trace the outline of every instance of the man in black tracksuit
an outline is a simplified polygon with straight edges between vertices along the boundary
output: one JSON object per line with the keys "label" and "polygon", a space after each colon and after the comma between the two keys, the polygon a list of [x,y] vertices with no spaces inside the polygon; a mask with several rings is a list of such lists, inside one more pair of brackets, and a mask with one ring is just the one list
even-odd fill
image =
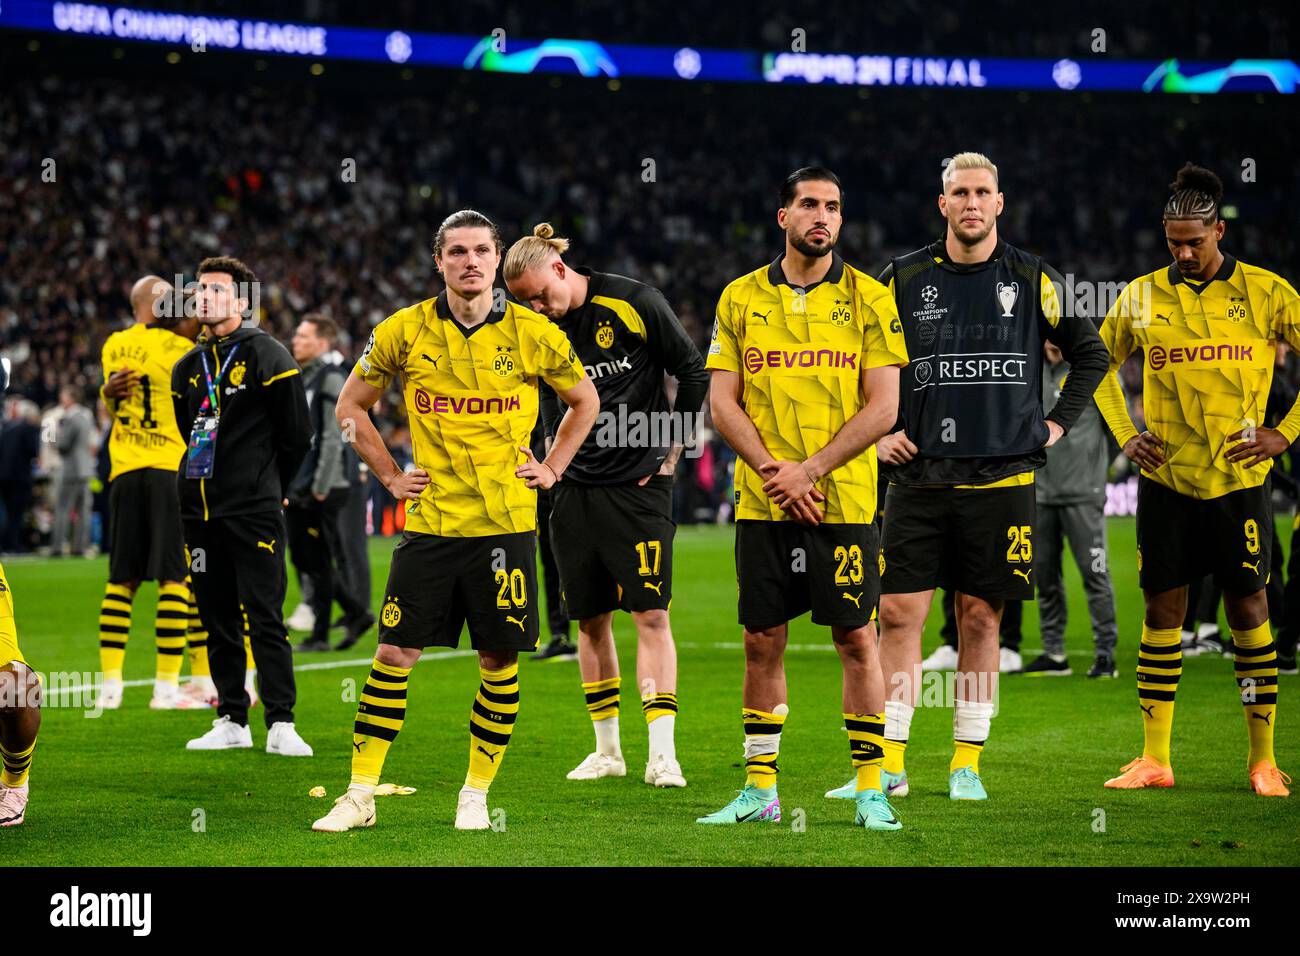
{"label": "man in black tracksuit", "polygon": [[376,620],[367,603],[358,600],[352,584],[343,575],[344,535],[353,529],[344,527],[344,513],[357,477],[357,458],[346,454],[346,442],[335,416],[335,405],[347,376],[346,370],[325,358],[337,342],[338,328],[331,318],[315,313],[304,316],[292,340],[293,358],[301,364],[303,385],[307,398],[312,436],[308,453],[286,491],[286,519],[292,558],[299,572],[312,583],[309,603],[316,619],[309,639],[295,648],[296,652],[330,650],[328,637],[333,603],[337,600],[345,614],[346,634],[336,650],[352,647]]}
{"label": "man in black tracksuit", "polygon": [[176,422],[188,446],[178,474],[179,498],[196,599],[209,633],[208,648],[211,673],[219,695],[218,716],[211,731],[188,744],[188,750],[226,749],[253,746],[246,719],[250,701],[244,687],[243,611],[247,615],[253,656],[260,674],[270,753],[310,756],[311,750],[292,727],[295,696],[291,649],[281,613],[286,589],[285,551],[286,535],[281,501],[309,446],[311,434],[301,372],[286,349],[265,331],[241,324],[258,280],[237,258],[221,257],[204,260],[198,271],[197,313],[208,337],[178,361],[173,369],[172,388]]}

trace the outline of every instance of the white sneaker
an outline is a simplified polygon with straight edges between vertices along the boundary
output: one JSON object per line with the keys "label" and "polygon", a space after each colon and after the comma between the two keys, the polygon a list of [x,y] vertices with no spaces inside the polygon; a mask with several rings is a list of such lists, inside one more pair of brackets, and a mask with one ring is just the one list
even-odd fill
{"label": "white sneaker", "polygon": [[310,632],[314,629],[315,621],[315,615],[311,607],[305,603],[300,602],[285,623],[288,628],[293,630]]}
{"label": "white sneaker", "polygon": [[22,824],[25,817],[25,810],[28,801],[29,785],[25,783],[20,787],[10,787],[0,786],[0,827],[10,827]]}
{"label": "white sneaker", "polygon": [[[587,756],[578,767],[568,773],[565,778],[572,780],[592,780],[604,777],[621,777],[626,776],[626,767],[625,762],[621,754],[610,754],[595,752]],[[648,777],[646,782],[651,782]]]}
{"label": "white sneaker", "polygon": [[459,793],[455,824],[455,828],[459,830],[486,830],[491,828],[486,801],[486,791],[464,786]]}
{"label": "white sneaker", "polygon": [[945,643],[940,645],[937,649],[921,662],[921,670],[925,672],[955,670],[957,666],[958,658],[956,649]]}
{"label": "white sneaker", "polygon": [[294,722],[275,722],[269,729],[266,746],[266,752],[270,754],[277,754],[289,756],[313,756],[313,750],[301,737],[296,731]]}
{"label": "white sneaker", "polygon": [[190,695],[185,693],[176,685],[155,685],[154,694],[149,705],[152,710],[188,710],[205,708],[209,706],[204,702],[197,700]]}
{"label": "white sneaker", "polygon": [[180,689],[180,695],[192,701],[197,708],[209,708],[217,705],[218,697],[215,687],[211,685],[210,679],[193,678],[190,682],[183,685]]}
{"label": "white sneaker", "polygon": [[119,709],[121,705],[123,694],[123,686],[121,680],[105,680],[100,694],[95,703],[95,708],[104,710]]}
{"label": "white sneaker", "polygon": [[1000,648],[999,663],[999,671],[1002,673],[1020,673],[1023,669],[1023,661],[1020,652],[1004,647]]}
{"label": "white sneaker", "polygon": [[686,787],[686,781],[681,771],[680,764],[674,759],[670,759],[662,754],[657,754],[647,763],[644,782],[661,788],[672,787]]}
{"label": "white sneaker", "polygon": [[200,737],[190,740],[185,747],[189,750],[215,750],[252,748],[253,744],[250,727],[243,725],[237,725],[226,715],[212,721],[212,729]]}
{"label": "white sneaker", "polygon": [[350,789],[335,801],[330,813],[312,823],[312,830],[316,832],[343,832],[354,829],[374,827],[376,816],[375,805],[373,795],[363,795]]}

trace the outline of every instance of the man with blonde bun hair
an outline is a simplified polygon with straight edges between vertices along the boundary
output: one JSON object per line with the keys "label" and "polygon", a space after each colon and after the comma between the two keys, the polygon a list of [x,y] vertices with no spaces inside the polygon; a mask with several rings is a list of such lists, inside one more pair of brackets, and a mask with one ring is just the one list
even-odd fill
{"label": "man with blonde bun hair", "polygon": [[[683,787],[686,783],[675,754],[674,727],[678,708],[676,658],[669,619],[672,579],[672,474],[685,443],[689,441],[709,384],[703,358],[660,292],[630,278],[569,266],[562,258],[570,243],[544,222],[510,248],[502,272],[513,295],[563,328],[600,395],[601,415],[560,482],[552,490],[551,536],[567,609],[579,623],[579,663],[587,707],[593,722],[597,747],[567,778],[583,780],[626,775],[618,724],[621,678],[612,628],[614,610],[630,611],[638,635],[637,684],[650,739],[644,782],[659,787]],[[566,408],[543,386],[542,411],[548,435],[554,434]],[[676,399],[671,405],[663,384],[666,374],[678,379]]]}

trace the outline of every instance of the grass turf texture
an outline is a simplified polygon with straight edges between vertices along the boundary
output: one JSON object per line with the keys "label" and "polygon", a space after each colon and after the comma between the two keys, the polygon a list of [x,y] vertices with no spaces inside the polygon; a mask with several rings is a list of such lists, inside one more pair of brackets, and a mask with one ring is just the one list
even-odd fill
{"label": "grass turf texture", "polygon": [[[900,833],[870,833],[852,826],[853,804],[821,796],[849,778],[848,743],[841,726],[840,669],[827,632],[803,618],[792,626],[787,663],[791,712],[782,740],[780,788],[785,820],[779,825],[697,826],[693,819],[726,804],[743,781],[739,711],[743,661],[736,622],[731,528],[683,528],[678,533],[673,621],[680,652],[678,750],[689,787],[658,791],[641,782],[647,743],[634,680],[634,637],[627,616],[615,620],[625,678],[621,724],[628,778],[574,783],[563,778],[593,747],[575,662],[521,662],[521,717],[488,804],[505,824],[503,832],[457,833],[451,824],[466,765],[468,713],[477,682],[475,659],[466,653],[420,662],[412,674],[408,718],[386,764],[383,780],[419,788],[415,795],[379,798],[377,827],[344,835],[313,834],[308,827],[331,803],[307,793],[322,784],[333,799],[347,784],[355,696],[368,664],[310,669],[371,654],[375,632],[350,652],[299,655],[297,727],[317,752],[309,760],[266,755],[262,708],[253,709],[254,751],[186,752],[184,742],[207,729],[213,712],[151,712],[148,686],[128,687],[122,709],[88,720],[80,708],[47,707],[34,765],[27,823],[0,833],[6,865],[320,865],[481,864],[508,865],[1293,865],[1300,860],[1300,800],[1258,799],[1247,787],[1245,732],[1229,659],[1187,658],[1178,697],[1173,748],[1177,786],[1170,791],[1104,791],[1101,783],[1142,750],[1134,676],[1141,617],[1132,519],[1115,519],[1109,528],[1121,631],[1118,680],[1088,681],[1092,641],[1079,579],[1069,567],[1071,678],[1003,678],[1000,707],[982,763],[989,802],[955,805],[946,797],[952,711],[918,710],[907,755],[912,795],[894,802],[906,828]],[[97,670],[96,615],[107,566],[103,560],[13,560],[7,563],[24,654],[41,672]],[[154,587],[146,584],[139,595],[124,677],[152,678]],[[1295,677],[1281,677],[1278,754],[1282,768],[1300,768],[1300,698]],[[393,541],[371,542],[377,609]],[[1037,654],[1037,611],[1031,604],[1025,612],[1025,662]],[[936,645],[940,611],[937,600],[926,631],[925,652]]]}

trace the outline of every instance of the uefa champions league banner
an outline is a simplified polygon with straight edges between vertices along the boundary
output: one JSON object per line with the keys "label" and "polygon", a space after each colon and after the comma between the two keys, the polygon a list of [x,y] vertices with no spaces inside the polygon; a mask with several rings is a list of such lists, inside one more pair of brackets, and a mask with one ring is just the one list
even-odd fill
{"label": "uefa champions league banner", "polygon": [[616,44],[562,38],[522,39],[497,30],[485,37],[315,25],[147,10],[106,4],[51,2],[47,0],[0,0],[0,28],[45,32],[115,41],[148,42],[188,47],[194,52],[218,50],[325,60],[340,59],[487,72],[575,74],[590,77],[648,77],[700,82],[800,83],[814,85],[1080,91],[1116,91],[1203,94],[1223,92],[1294,93],[1300,80],[1300,65],[1290,60],[1240,60],[1211,62],[1137,61],[1086,58],[1050,60],[772,52]]}

